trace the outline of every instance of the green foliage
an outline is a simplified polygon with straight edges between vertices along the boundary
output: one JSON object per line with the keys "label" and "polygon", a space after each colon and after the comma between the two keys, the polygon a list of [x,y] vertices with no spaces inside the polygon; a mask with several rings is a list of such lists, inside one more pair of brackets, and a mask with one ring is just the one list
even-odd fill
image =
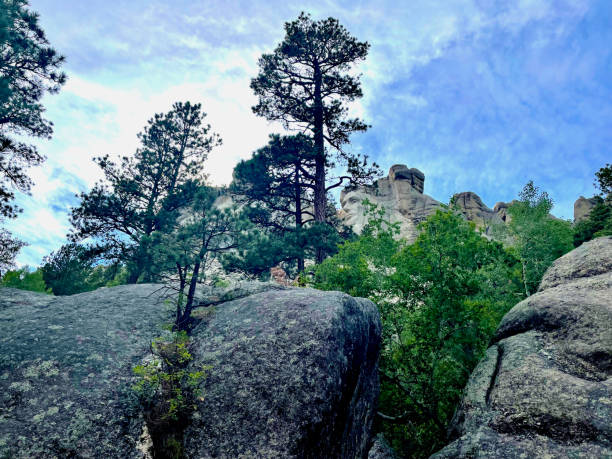
{"label": "green foliage", "polygon": [[234,179],[230,189],[236,201],[245,205],[245,213],[249,220],[261,230],[258,235],[243,243],[243,252],[233,260],[232,268],[242,270],[251,274],[259,275],[282,262],[296,262],[298,271],[303,271],[305,258],[309,249],[308,244],[308,221],[314,218],[312,211],[315,166],[314,147],[311,139],[302,134],[291,136],[270,135],[269,144],[255,152],[251,158],[237,164],[233,172]]}
{"label": "green foliage", "polygon": [[587,218],[577,223],[574,227],[574,246],[578,247],[582,243],[601,236],[612,235],[612,165],[608,164],[595,173],[595,186],[600,189],[600,196],[593,197],[597,200],[595,205],[591,210]]}
{"label": "green foliage", "polygon": [[8,134],[24,135],[43,138],[50,138],[52,131],[52,124],[42,116],[44,109],[40,101],[46,93],[56,93],[66,81],[65,75],[58,70],[65,60],[49,44],[44,32],[40,27],[38,15],[28,10],[28,2],[24,0],[0,0],[0,204],[0,217],[14,218],[20,210],[12,202],[14,195],[14,189],[27,193],[32,183],[25,171],[27,167],[37,165],[43,162],[44,158],[35,147],[14,139]]}
{"label": "green foliage", "polygon": [[399,230],[398,225],[390,223],[384,219],[384,210],[365,200],[363,204],[365,208],[365,215],[369,217],[368,223],[364,228],[360,237],[356,240],[343,243],[336,255],[323,261],[317,268],[315,274],[315,285],[322,290],[341,290],[353,296],[374,298],[380,295],[384,296],[387,288],[386,281],[389,275],[391,267],[391,259],[400,249],[403,245],[402,241],[396,240]]}
{"label": "green foliage", "polygon": [[172,333],[171,339],[163,338],[158,338],[153,341],[151,347],[154,357],[152,361],[133,367],[133,374],[138,378],[133,387],[143,409],[144,416],[150,431],[157,457],[182,457],[182,431],[189,417],[196,406],[195,401],[202,398],[201,384],[206,379],[206,372],[211,368],[203,366],[199,369],[190,371],[186,368],[192,360],[192,356],[189,351],[189,336],[183,331]]}
{"label": "green foliage", "polygon": [[41,268],[46,285],[52,290],[55,295],[70,295],[94,290],[101,287],[125,284],[127,280],[127,270],[122,266],[115,263],[110,265],[96,264],[96,258],[89,248],[74,243],[70,243],[63,246],[43,259],[43,264]]}
{"label": "green foliage", "polygon": [[157,278],[164,280],[167,286],[177,292],[175,325],[178,330],[188,330],[191,325],[191,312],[193,308],[197,283],[204,280],[206,270],[213,262],[237,247],[238,241],[249,228],[249,221],[235,208],[219,208],[214,206],[215,199],[221,191],[202,185],[195,193],[183,218],[174,220],[174,225],[166,227],[164,231],[155,231],[150,238],[152,263],[150,268]]}
{"label": "green foliage", "polygon": [[27,266],[23,267],[23,268],[11,271],[7,271],[2,278],[0,282],[0,286],[8,287],[36,292],[51,293],[51,289],[47,288],[43,278],[43,273],[40,268],[32,272]]}
{"label": "green foliage", "polygon": [[13,237],[11,233],[6,230],[0,228],[0,279],[6,270],[16,267],[15,266],[15,258],[21,248],[27,245],[23,242]]}
{"label": "green foliage", "polygon": [[612,200],[612,164],[606,164],[606,166],[602,167],[595,173],[596,179],[595,184],[600,190],[602,195],[608,200]]}
{"label": "green foliage", "polygon": [[508,213],[511,218],[509,224],[497,228],[497,232],[506,238],[506,242],[514,247],[516,255],[522,264],[524,291],[527,296],[533,294],[537,289],[546,270],[552,263],[556,259],[573,249],[573,232],[570,222],[557,219],[551,216],[550,212],[553,207],[553,202],[546,192],[541,192],[530,180],[519,194],[519,199],[508,208]]}
{"label": "green foliage", "polygon": [[[365,131],[369,126],[358,118],[348,118],[348,103],[362,96],[359,76],[350,71],[353,64],[366,58],[369,48],[369,43],[357,41],[334,17],[314,22],[308,14],[302,13],[297,19],[285,24],[285,37],[272,54],[263,54],[259,60],[259,73],[251,82],[251,87],[258,98],[258,103],[252,108],[256,114],[270,120],[282,122],[286,128],[310,133],[313,139],[314,175],[313,199],[314,221],[326,222],[327,192],[348,180],[355,183],[366,183],[379,174],[378,165],[368,165],[366,157],[350,153],[340,147],[348,142],[351,132]],[[346,166],[347,174],[331,179],[326,175],[337,166]],[[323,254],[320,249],[317,253],[317,261],[322,261]],[[333,148],[327,149],[326,144]]]}
{"label": "green foliage", "polygon": [[573,241],[576,248],[583,243],[599,236],[612,235],[612,204],[604,200],[600,197],[595,197],[597,202],[590,212],[587,218],[575,224],[574,229]]}
{"label": "green foliage", "polygon": [[350,294],[371,298],[379,307],[383,324],[383,339],[380,369],[382,389],[379,408],[387,417],[380,426],[398,453],[405,457],[427,457],[444,444],[446,430],[470,373],[484,353],[489,340],[502,317],[521,298],[521,269],[517,259],[498,242],[489,241],[476,232],[473,225],[451,210],[445,209],[437,212],[420,225],[421,234],[412,245],[397,239],[398,228],[384,219],[384,212],[365,202],[370,221],[359,239],[343,243],[337,255],[324,261],[316,270],[316,286],[327,290],[338,289]]}
{"label": "green foliage", "polygon": [[172,224],[180,208],[192,199],[193,195],[205,178],[203,163],[211,149],[221,143],[218,135],[210,133],[210,126],[203,123],[206,114],[202,112],[200,104],[182,103],[174,103],[170,112],[155,115],[139,135],[141,145],[134,156],[123,157],[118,165],[106,156],[94,159],[105,174],[105,181],[96,184],[90,192],[81,194],[81,204],[72,210],[71,220],[74,227],[71,237],[73,241],[92,238],[98,243],[98,248],[105,258],[125,262],[130,271],[128,282],[133,283],[139,280],[151,281],[151,234]]}

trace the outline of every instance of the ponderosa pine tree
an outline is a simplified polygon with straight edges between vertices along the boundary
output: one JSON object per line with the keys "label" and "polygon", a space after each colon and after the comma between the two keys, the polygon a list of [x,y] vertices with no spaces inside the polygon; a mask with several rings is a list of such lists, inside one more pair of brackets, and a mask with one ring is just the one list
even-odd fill
{"label": "ponderosa pine tree", "polygon": [[14,261],[16,255],[22,247],[26,245],[25,243],[13,237],[11,233],[3,229],[0,229],[0,280],[4,273],[10,269],[15,267]]}
{"label": "ponderosa pine tree", "polygon": [[193,310],[197,283],[205,280],[206,272],[213,262],[237,247],[239,237],[249,226],[248,221],[234,208],[220,209],[214,205],[216,198],[220,195],[220,191],[206,186],[200,186],[191,197],[182,219],[176,219],[162,231],[155,231],[152,235],[153,244],[152,257],[153,266],[158,278],[163,280],[167,288],[175,291],[176,310],[175,325],[176,330],[188,330],[191,325],[191,314]]}
{"label": "ponderosa pine tree", "polygon": [[[26,9],[29,3],[25,0],[0,0],[0,222],[5,218],[15,218],[20,210],[13,202],[15,189],[28,194],[32,184],[31,180],[25,172],[28,167],[41,164],[44,158],[35,147],[14,139],[12,135],[48,138],[52,135],[52,123],[42,117],[44,109],[40,101],[45,93],[56,93],[66,80],[65,74],[58,70],[65,60],[50,45],[38,23],[38,15]],[[4,270],[11,266],[18,251],[24,244],[17,240],[7,230],[0,230],[0,270]]]}
{"label": "ponderosa pine tree", "polygon": [[315,156],[313,143],[311,138],[302,134],[291,136],[282,136],[275,134],[270,136],[269,144],[256,151],[250,159],[242,161],[235,166],[232,185],[230,189],[236,201],[245,205],[245,209],[250,219],[254,224],[263,229],[275,239],[282,239],[279,245],[267,240],[266,244],[272,248],[277,247],[274,254],[269,253],[269,263],[273,266],[279,262],[293,259],[297,260],[297,268],[300,272],[304,270],[305,244],[307,240],[305,224],[314,220],[313,205]]}
{"label": "ponderosa pine tree", "polygon": [[71,221],[74,228],[70,236],[74,242],[91,237],[97,241],[98,251],[107,258],[127,262],[130,272],[128,282],[135,283],[143,274],[146,281],[150,280],[151,254],[151,233],[161,230],[178,208],[191,198],[196,189],[205,179],[203,164],[212,148],[222,143],[219,136],[210,132],[210,125],[204,124],[205,113],[201,112],[201,105],[177,102],[166,114],[156,114],[139,135],[141,146],[132,157],[123,157],[118,165],[107,156],[94,159],[105,174],[105,181],[96,184],[90,192],[81,194],[81,204],[72,210]]}
{"label": "ponderosa pine tree", "polygon": [[[259,99],[258,104],[252,108],[255,113],[268,119],[282,122],[285,127],[311,133],[314,140],[315,166],[314,177],[314,219],[318,222],[326,222],[327,193],[330,189],[340,186],[347,180],[353,183],[365,183],[379,173],[376,164],[368,165],[367,158],[343,150],[342,146],[347,143],[352,132],[364,131],[369,127],[360,118],[349,118],[347,104],[362,96],[359,76],[349,73],[353,64],[365,59],[370,45],[366,42],[359,42],[334,17],[314,22],[308,14],[301,13],[297,20],[285,24],[286,37],[271,54],[264,54],[259,60],[259,73],[251,82],[251,87]],[[329,184],[328,171],[337,165],[346,165],[347,174],[337,177]],[[332,155],[326,148],[326,144],[336,152]],[[317,260],[321,261],[323,253],[317,253]]]}

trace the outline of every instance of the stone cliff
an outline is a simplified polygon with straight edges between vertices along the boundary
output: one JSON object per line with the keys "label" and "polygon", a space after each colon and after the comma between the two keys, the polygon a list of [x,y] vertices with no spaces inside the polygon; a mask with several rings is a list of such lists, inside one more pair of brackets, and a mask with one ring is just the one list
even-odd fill
{"label": "stone cliff", "polygon": [[[350,187],[343,190],[340,197],[341,208],[339,215],[343,222],[352,228],[356,233],[360,233],[367,222],[362,203],[365,198],[384,209],[391,222],[398,222],[400,226],[400,236],[412,241],[418,236],[417,225],[435,212],[441,206],[440,202],[423,193],[425,178],[424,174],[417,169],[410,169],[404,165],[395,165],[390,168],[388,176],[377,180],[372,186],[356,187]],[[506,210],[508,205],[504,203],[498,203],[493,210],[487,207],[482,201],[479,196],[472,192],[464,192],[455,195],[453,199],[467,220],[472,221],[488,235],[492,225],[506,221]]]}

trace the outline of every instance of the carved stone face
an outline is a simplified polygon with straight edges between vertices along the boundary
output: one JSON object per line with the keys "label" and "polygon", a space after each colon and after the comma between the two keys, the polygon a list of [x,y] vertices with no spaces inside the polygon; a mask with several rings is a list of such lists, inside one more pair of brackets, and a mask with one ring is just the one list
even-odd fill
{"label": "carved stone face", "polygon": [[345,224],[353,228],[354,232],[360,233],[367,221],[366,217],[364,216],[365,208],[362,203],[365,198],[372,202],[372,196],[360,189],[354,189],[342,193],[340,199],[344,216],[343,220]]}

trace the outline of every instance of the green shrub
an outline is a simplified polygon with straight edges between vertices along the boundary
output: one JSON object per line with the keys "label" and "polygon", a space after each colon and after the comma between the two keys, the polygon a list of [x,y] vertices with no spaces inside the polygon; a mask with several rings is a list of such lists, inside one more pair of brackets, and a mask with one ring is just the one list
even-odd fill
{"label": "green shrub", "polygon": [[138,379],[133,388],[138,397],[153,443],[157,457],[182,457],[182,433],[192,412],[197,407],[196,400],[202,397],[201,384],[206,377],[207,366],[191,372],[187,368],[192,359],[189,349],[189,337],[185,331],[172,333],[171,339],[158,338],[153,341],[151,347],[154,356],[153,360],[133,367],[133,373]]}
{"label": "green shrub", "polygon": [[40,268],[34,271],[30,271],[29,267],[26,266],[17,270],[7,271],[2,278],[0,284],[1,286],[14,288],[36,292],[51,293],[51,289],[48,289],[43,279],[43,274]]}
{"label": "green shrub", "polygon": [[420,225],[420,234],[412,245],[397,239],[398,228],[383,219],[384,213],[366,202],[370,222],[358,239],[341,245],[338,254],[324,261],[316,270],[315,286],[328,290],[341,290],[353,295],[368,297],[379,306],[383,325],[383,338],[380,367],[381,391],[379,406],[386,418],[379,420],[378,426],[401,457],[427,457],[445,444],[447,428],[470,373],[484,353],[490,339],[502,316],[523,297],[520,263],[513,254],[499,243],[487,240],[476,232],[473,225],[448,208],[437,212]]}

